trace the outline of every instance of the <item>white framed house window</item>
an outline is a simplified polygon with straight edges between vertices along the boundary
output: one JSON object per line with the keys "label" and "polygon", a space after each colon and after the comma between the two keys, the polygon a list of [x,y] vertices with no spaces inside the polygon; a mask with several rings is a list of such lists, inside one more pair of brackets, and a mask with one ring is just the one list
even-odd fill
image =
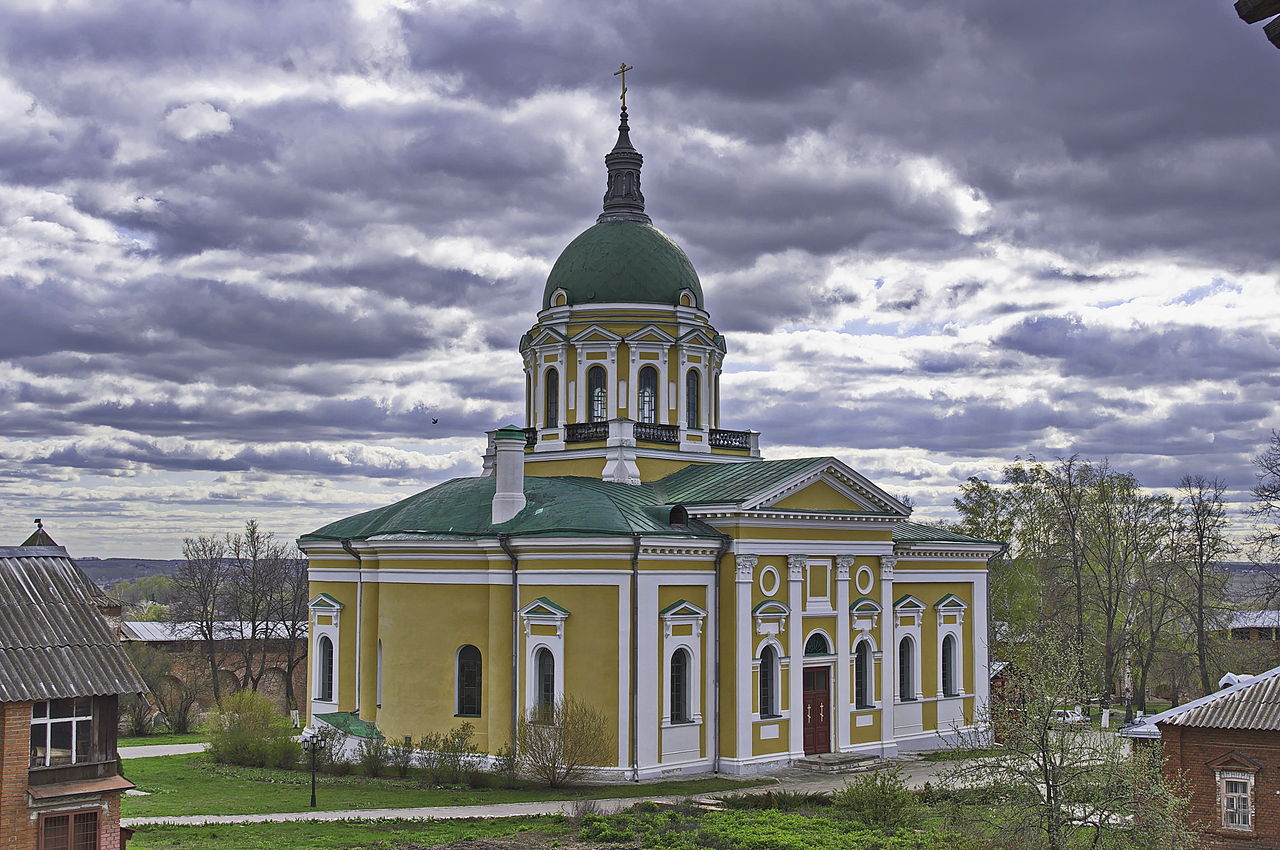
{"label": "white framed house window", "polygon": [[759,653],[758,664],[758,714],[761,719],[781,717],[780,702],[781,674],[781,655],[777,643],[770,640],[765,642]]}
{"label": "white framed house window", "polygon": [[702,633],[707,612],[698,606],[682,599],[662,609],[659,613],[663,628],[663,650],[666,661],[662,725],[702,722],[700,683]]}
{"label": "white framed house window", "polygon": [[875,707],[875,686],[874,663],[875,647],[872,638],[864,635],[858,638],[854,651],[854,708],[859,709],[869,709]]}
{"label": "white framed house window", "polygon": [[1253,793],[1254,773],[1245,771],[1233,770],[1220,770],[1216,772],[1221,812],[1221,825],[1227,829],[1252,832],[1254,828],[1253,823],[1253,812],[1254,808]]}
{"label": "white framed house window", "polygon": [[93,702],[90,696],[37,702],[33,704],[30,731],[30,766],[34,768],[76,764],[95,760]]}
{"label": "white framed house window", "polygon": [[564,638],[565,624],[571,612],[545,597],[540,597],[519,610],[523,626],[525,641],[525,714],[546,715],[563,696],[564,666]]}
{"label": "white framed house window", "polygon": [[309,611],[312,646],[311,660],[312,684],[312,713],[327,713],[336,710],[340,695],[339,690],[340,676],[337,668],[340,646],[340,621],[343,604],[329,594],[320,593],[309,602]]}
{"label": "white framed house window", "polygon": [[937,683],[937,697],[944,698],[963,696],[964,667],[963,646],[963,626],[967,604],[952,594],[945,594],[934,606],[937,617],[937,632],[939,665]]}

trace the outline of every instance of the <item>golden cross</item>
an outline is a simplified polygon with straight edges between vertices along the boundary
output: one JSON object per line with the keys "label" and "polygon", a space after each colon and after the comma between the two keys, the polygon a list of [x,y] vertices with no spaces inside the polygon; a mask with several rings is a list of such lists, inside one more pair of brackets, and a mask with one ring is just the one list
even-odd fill
{"label": "golden cross", "polygon": [[613,75],[617,76],[621,75],[621,82],[622,86],[620,98],[622,106],[622,110],[626,112],[626,94],[628,90],[625,83],[625,73],[634,69],[634,66],[628,66],[625,62],[620,64],[619,70],[614,72]]}

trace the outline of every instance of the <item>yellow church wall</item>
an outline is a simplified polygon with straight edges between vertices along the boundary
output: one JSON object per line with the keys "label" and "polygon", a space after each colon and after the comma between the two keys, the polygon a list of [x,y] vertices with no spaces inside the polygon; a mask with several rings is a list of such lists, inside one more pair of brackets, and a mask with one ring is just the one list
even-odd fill
{"label": "yellow church wall", "polygon": [[[581,585],[571,586],[527,583],[533,576],[524,572],[520,589],[520,607],[524,606],[543,596],[570,612],[564,626],[564,670],[557,673],[563,676],[563,693],[572,694],[603,713],[610,729],[617,729],[619,720],[618,693],[618,623],[619,609],[618,588],[613,585]],[[521,671],[520,694],[526,693],[528,671]],[[521,654],[525,652],[527,640],[522,639]],[[616,759],[603,766],[616,766]]]}
{"label": "yellow church wall", "polygon": [[567,459],[541,459],[536,454],[526,453],[525,475],[536,476],[579,476],[599,479],[603,473],[604,457]]}
{"label": "yellow church wall", "polygon": [[380,584],[373,582],[365,582],[363,588],[362,609],[360,619],[360,716],[366,718],[376,718],[378,698],[377,690],[378,674],[377,646],[379,639],[379,616]]}
{"label": "yellow church wall", "polygon": [[[506,742],[507,733],[495,742],[489,737],[493,726],[509,728],[509,702],[503,699],[495,706],[492,696],[509,691],[509,635],[495,634],[491,623],[491,587],[480,584],[400,584],[380,598],[378,624],[383,647],[383,707],[376,713],[379,728],[389,740],[397,740],[408,734],[416,738],[428,732],[442,732],[468,721],[476,727],[476,742],[482,751],[492,752]],[[481,649],[482,673],[481,717],[457,717],[455,700],[456,654],[460,647],[469,644]],[[509,588],[502,588],[505,596],[496,621],[510,629]]]}
{"label": "yellow church wall", "polygon": [[706,465],[684,459],[678,460],[646,457],[640,456],[636,461],[642,481],[648,482],[657,480],[691,465]]}
{"label": "yellow church wall", "polygon": [[[700,758],[707,755],[707,738],[706,731],[710,725],[712,712],[710,701],[711,697],[705,684],[706,665],[711,662],[707,642],[707,634],[705,629],[698,641],[699,703],[695,710],[704,717],[700,737]],[[658,610],[661,611],[679,601],[684,600],[705,610],[710,610],[706,587],[690,585],[660,585],[658,589]],[[665,694],[664,685],[667,679],[670,653],[661,650],[658,662],[658,677],[655,686],[659,695]],[[665,730],[659,728],[659,752]],[[663,639],[663,630],[659,627],[660,647]],[[661,706],[659,710],[665,714],[666,706]],[[673,635],[680,634],[673,631]]]}
{"label": "yellow church wall", "polygon": [[[855,710],[849,718],[850,728],[850,741],[855,744],[873,743],[881,740],[881,711],[876,708],[871,710]],[[871,725],[857,726],[857,717],[872,717]]]}
{"label": "yellow church wall", "polygon": [[718,709],[720,722],[719,749],[721,757],[737,757],[736,735],[731,733],[738,721],[736,706],[736,700],[732,697],[736,693],[738,673],[736,664],[731,662],[736,638],[736,614],[734,607],[736,580],[731,558],[726,558],[726,567],[721,570],[719,590],[722,616],[717,618],[719,633],[719,644],[724,653],[724,660],[730,663],[721,663],[719,668],[721,697]]}
{"label": "yellow church wall", "polygon": [[[314,582],[309,582],[309,599],[324,592],[344,605],[340,616],[338,647],[335,661],[337,672],[335,677],[338,693],[337,711],[355,710],[355,646],[357,599],[356,585],[351,582]],[[312,665],[308,664],[307,695],[315,694]]]}
{"label": "yellow church wall", "polygon": [[[753,724],[752,737],[752,755],[766,755],[784,753],[789,750],[789,720],[782,718],[767,719]],[[763,727],[777,726],[777,736],[773,738],[762,738]]]}
{"label": "yellow church wall", "polygon": [[[809,540],[826,541],[834,540],[845,541],[891,541],[891,530],[859,529],[782,528],[760,526],[740,525],[726,527],[720,529],[736,539],[790,540],[805,541]],[[807,553],[820,556],[821,552]]]}

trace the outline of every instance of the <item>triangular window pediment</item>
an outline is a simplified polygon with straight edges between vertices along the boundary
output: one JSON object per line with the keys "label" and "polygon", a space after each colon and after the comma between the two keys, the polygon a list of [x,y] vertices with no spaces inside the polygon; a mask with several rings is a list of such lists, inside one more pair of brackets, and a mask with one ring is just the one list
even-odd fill
{"label": "triangular window pediment", "polygon": [[570,612],[545,597],[540,597],[522,608],[519,613],[524,618],[543,618],[562,619],[568,617]]}
{"label": "triangular window pediment", "polygon": [[593,325],[583,329],[572,337],[571,341],[576,344],[587,343],[616,343],[622,340],[621,336],[598,325]]}
{"label": "triangular window pediment", "polygon": [[567,340],[562,334],[552,329],[542,329],[530,342],[530,346],[561,345]]}
{"label": "triangular window pediment", "polygon": [[651,325],[647,325],[630,334],[626,338],[626,342],[641,342],[665,344],[670,344],[674,342],[674,338],[657,326]]}
{"label": "triangular window pediment", "polygon": [[963,611],[969,606],[962,600],[952,594],[947,594],[937,601],[934,607],[941,611]]}
{"label": "triangular window pediment", "polygon": [[904,595],[895,602],[894,607],[895,611],[903,612],[922,611],[927,607],[922,602],[913,596],[909,595]]}
{"label": "triangular window pediment", "polygon": [[1261,764],[1237,751],[1231,751],[1207,762],[1206,766],[1219,770],[1233,770],[1255,772],[1261,769]]}
{"label": "triangular window pediment", "polygon": [[326,593],[321,593],[309,601],[308,606],[311,610],[322,611],[339,611],[344,607],[343,604],[333,597]]}
{"label": "triangular window pediment", "polygon": [[666,607],[659,612],[659,616],[665,619],[678,618],[703,618],[707,616],[707,612],[699,607],[687,601],[682,599]]}
{"label": "triangular window pediment", "polygon": [[699,329],[693,329],[682,335],[679,339],[680,343],[688,345],[697,345],[709,347],[715,347],[715,339],[711,334]]}

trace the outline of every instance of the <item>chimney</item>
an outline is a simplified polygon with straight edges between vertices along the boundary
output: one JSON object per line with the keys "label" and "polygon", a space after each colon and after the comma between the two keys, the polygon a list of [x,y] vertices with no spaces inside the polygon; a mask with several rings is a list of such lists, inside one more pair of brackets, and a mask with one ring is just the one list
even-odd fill
{"label": "chimney", "polygon": [[495,460],[494,464],[496,473],[495,492],[492,503],[492,522],[496,524],[504,522],[516,516],[526,505],[523,468],[526,437],[523,429],[510,425],[494,431]]}

